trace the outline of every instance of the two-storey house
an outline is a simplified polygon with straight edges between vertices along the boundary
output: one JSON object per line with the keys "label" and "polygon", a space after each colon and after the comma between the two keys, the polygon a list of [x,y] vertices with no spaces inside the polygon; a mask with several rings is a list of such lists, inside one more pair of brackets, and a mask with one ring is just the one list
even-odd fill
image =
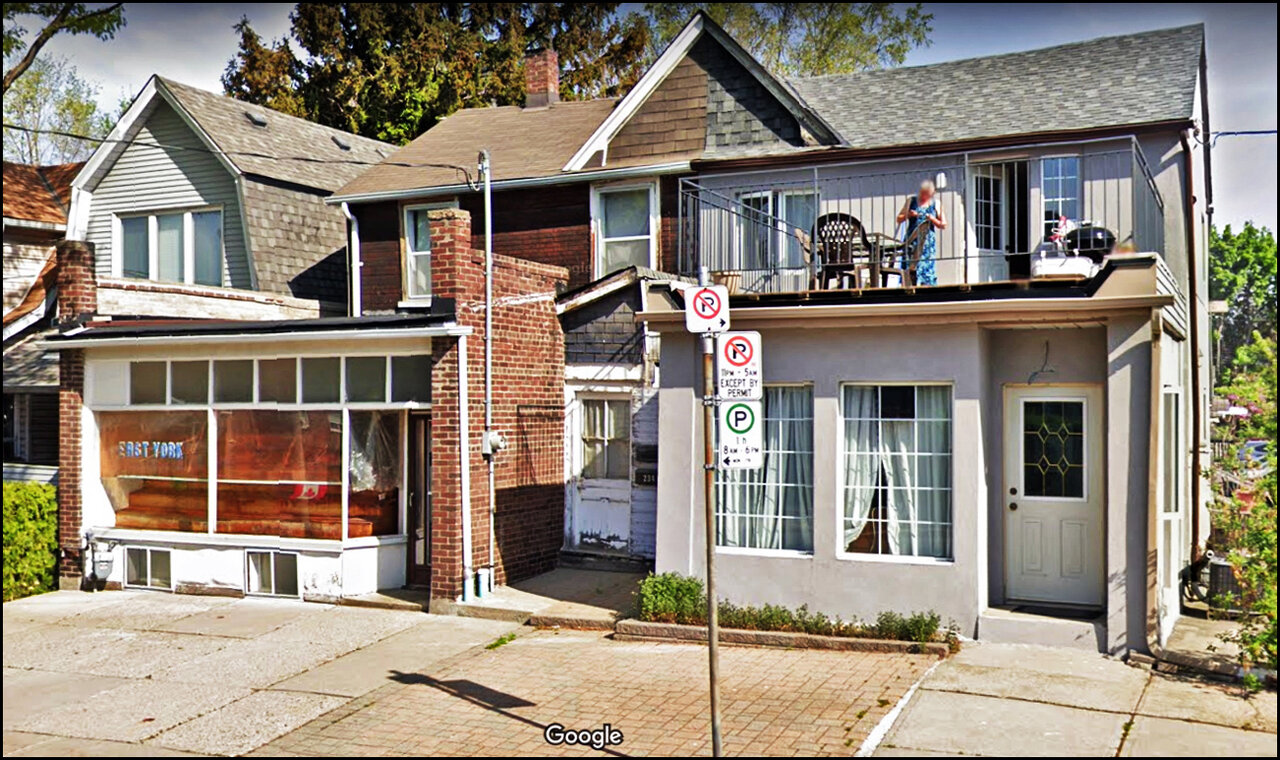
{"label": "two-storey house", "polygon": [[[704,15],[698,13],[622,99],[561,103],[550,53],[529,61],[526,106],[460,111],[337,192],[359,223],[361,245],[352,249],[363,312],[413,312],[432,298],[422,274],[431,264],[418,221],[439,206],[472,211],[474,246],[568,268],[572,290],[561,298],[566,341],[566,548],[594,547],[655,555],[657,570],[703,573],[702,440],[699,339],[684,331],[685,280],[696,278],[728,286],[733,326],[763,334],[765,465],[754,471],[717,471],[714,533],[723,595],[734,602],[800,604],[831,614],[868,618],[885,609],[933,609],[979,637],[1066,643],[1113,652],[1158,647],[1179,613],[1178,574],[1207,531],[1200,475],[1206,419],[1206,229],[1210,206],[1204,42],[1199,25],[935,65],[786,81],[774,76]],[[486,226],[481,188],[452,169],[403,166],[411,163],[466,164],[484,150],[492,161],[492,204]],[[649,464],[638,459],[657,443],[657,485],[652,497],[636,498]],[[656,437],[643,441],[636,420],[656,404]],[[632,352],[616,326],[621,314],[637,320]],[[639,525],[656,521],[650,549]]]}

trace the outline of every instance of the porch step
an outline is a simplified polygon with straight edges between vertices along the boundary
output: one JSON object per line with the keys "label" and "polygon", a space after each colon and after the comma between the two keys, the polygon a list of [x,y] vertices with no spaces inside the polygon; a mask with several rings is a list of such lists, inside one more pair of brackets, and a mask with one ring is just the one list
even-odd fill
{"label": "porch step", "polygon": [[1015,643],[1074,648],[1097,652],[1105,652],[1106,637],[1105,616],[1100,615],[1092,619],[1080,619],[1017,611],[1007,608],[990,608],[980,613],[977,634],[979,640],[1001,643]]}

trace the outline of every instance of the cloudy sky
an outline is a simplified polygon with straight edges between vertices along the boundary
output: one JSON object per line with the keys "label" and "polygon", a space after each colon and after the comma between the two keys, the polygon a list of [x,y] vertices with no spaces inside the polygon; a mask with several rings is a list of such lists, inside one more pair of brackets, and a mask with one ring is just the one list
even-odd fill
{"label": "cloudy sky", "polygon": [[[1276,4],[1120,4],[1106,5],[1029,3],[1001,5],[925,4],[935,16],[932,46],[914,51],[905,63],[919,64],[1035,48],[1096,37],[1205,22],[1209,55],[1211,120],[1215,131],[1276,129],[1277,57],[1277,11]],[[50,52],[70,59],[84,77],[98,85],[101,105],[112,111],[123,95],[137,93],[152,72],[210,90],[220,90],[219,78],[237,47],[232,25],[245,15],[261,35],[272,40],[287,34],[290,4],[126,4],[127,26],[109,43],[83,37],[57,37],[45,48]],[[1216,222],[1238,225],[1248,218],[1276,230],[1277,146],[1275,135],[1259,137],[1222,137],[1214,151]],[[1045,93],[1046,107],[1052,107],[1052,93]]]}

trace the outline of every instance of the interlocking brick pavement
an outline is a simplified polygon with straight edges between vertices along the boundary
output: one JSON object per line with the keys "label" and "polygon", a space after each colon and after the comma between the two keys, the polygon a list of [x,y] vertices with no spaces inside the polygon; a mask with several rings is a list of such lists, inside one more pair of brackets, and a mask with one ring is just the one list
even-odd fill
{"label": "interlocking brick pavement", "polygon": [[[529,632],[500,648],[473,650],[443,662],[425,673],[394,674],[393,682],[351,702],[256,750],[255,755],[388,756],[455,755],[636,755],[677,756],[710,755],[705,649],[698,645],[613,641],[597,633],[542,630]],[[721,647],[721,696],[726,755],[852,755],[879,721],[934,661],[929,656],[732,647]],[[543,729],[554,722],[571,729],[595,729],[607,723],[623,732],[624,742],[603,752],[579,746],[551,746],[544,741]]]}

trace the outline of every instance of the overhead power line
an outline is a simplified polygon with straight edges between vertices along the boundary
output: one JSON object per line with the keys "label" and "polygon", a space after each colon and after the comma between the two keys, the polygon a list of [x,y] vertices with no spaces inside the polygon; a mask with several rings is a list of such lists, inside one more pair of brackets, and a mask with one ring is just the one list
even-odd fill
{"label": "overhead power line", "polygon": [[381,161],[372,161],[357,159],[337,159],[298,155],[277,155],[253,151],[228,151],[182,145],[175,145],[132,139],[116,139],[95,137],[62,130],[32,128],[4,122],[2,127],[27,133],[57,136],[103,144],[116,144],[163,150],[177,150],[231,157],[243,157],[277,161],[316,164],[369,166],[392,166],[410,168],[432,168],[453,170],[461,174],[466,184],[474,187],[476,183],[467,167],[453,164],[425,162]]}
{"label": "overhead power line", "polygon": [[1248,130],[1226,131],[1215,131],[1210,134],[1211,139],[1209,144],[1211,148],[1216,147],[1217,140],[1222,137],[1249,136],[1276,135],[1278,130],[1272,129],[1268,130]]}

